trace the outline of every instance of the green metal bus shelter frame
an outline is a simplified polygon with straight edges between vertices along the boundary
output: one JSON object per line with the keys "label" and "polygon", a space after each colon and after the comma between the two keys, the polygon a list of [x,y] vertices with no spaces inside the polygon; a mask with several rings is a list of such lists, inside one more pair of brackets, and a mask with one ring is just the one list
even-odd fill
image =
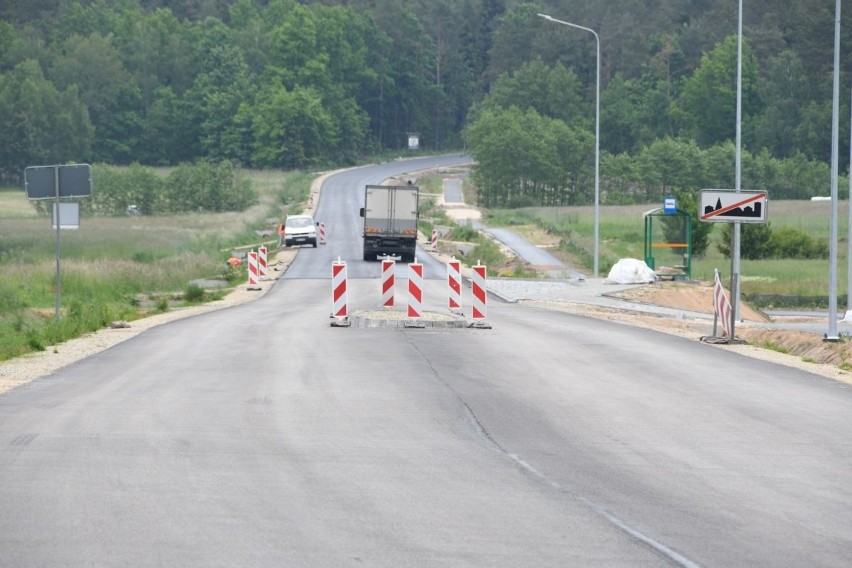
{"label": "green metal bus shelter frame", "polygon": [[[665,211],[662,207],[644,213],[644,225],[645,229],[644,250],[645,262],[651,270],[656,270],[654,251],[661,248],[676,249],[682,249],[683,263],[672,268],[680,269],[680,273],[659,275],[663,277],[670,277],[674,279],[691,279],[691,261],[692,257],[691,242],[691,225],[692,219],[690,214],[680,209],[676,209],[672,212]],[[655,219],[666,218],[670,219],[676,217],[683,218],[685,225],[684,238],[683,242],[663,242],[654,240],[654,225]]]}

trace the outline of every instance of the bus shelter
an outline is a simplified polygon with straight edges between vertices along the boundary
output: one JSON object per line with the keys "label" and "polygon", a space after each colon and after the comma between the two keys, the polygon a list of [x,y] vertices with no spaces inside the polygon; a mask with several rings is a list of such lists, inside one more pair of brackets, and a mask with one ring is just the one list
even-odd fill
{"label": "bus shelter", "polygon": [[682,279],[691,279],[691,217],[689,213],[679,209],[658,208],[644,213],[644,226],[645,230],[644,249],[644,261],[657,275],[661,279],[677,280]]}

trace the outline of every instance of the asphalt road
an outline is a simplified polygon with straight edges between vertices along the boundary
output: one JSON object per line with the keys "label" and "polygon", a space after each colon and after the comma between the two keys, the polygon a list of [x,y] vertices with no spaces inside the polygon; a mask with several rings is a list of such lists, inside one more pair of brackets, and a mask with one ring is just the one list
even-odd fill
{"label": "asphalt road", "polygon": [[[301,250],[293,267],[266,295],[252,303],[166,324],[0,397],[0,566],[272,566],[276,567],[407,566],[557,567],[572,566],[850,566],[852,560],[852,490],[846,478],[852,464],[852,386],[741,356],[702,343],[522,304],[488,302],[489,329],[407,329],[330,327],[330,258],[337,253],[352,263],[349,298],[353,307],[376,307],[379,283],[351,243],[346,216],[336,217],[324,191],[317,218],[331,219],[328,246]],[[425,309],[443,310],[443,273],[425,282]],[[338,186],[357,195],[357,175]]]}
{"label": "asphalt road", "polygon": [[[341,172],[328,178],[323,185],[321,196],[314,216],[316,221],[326,225],[327,244],[312,250],[303,249],[285,275],[286,279],[303,278],[330,278],[332,262],[339,259],[346,262],[349,279],[378,278],[380,274],[380,262],[364,262],[362,244],[363,220],[359,215],[359,209],[364,206],[364,193],[366,185],[378,184],[389,178],[410,171],[415,178],[418,171],[434,167],[450,167],[471,162],[470,158],[462,155],[445,156],[395,161]],[[418,246],[417,261],[424,263],[424,276],[428,278],[446,277],[446,267],[442,266]],[[406,265],[397,262],[397,275],[405,276]]]}

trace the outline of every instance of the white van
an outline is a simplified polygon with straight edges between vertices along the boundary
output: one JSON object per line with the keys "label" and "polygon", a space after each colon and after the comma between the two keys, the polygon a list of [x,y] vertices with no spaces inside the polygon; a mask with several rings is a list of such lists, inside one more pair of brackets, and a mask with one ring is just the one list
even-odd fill
{"label": "white van", "polygon": [[288,215],[284,224],[284,243],[286,247],[296,245],[311,244],[315,249],[317,246],[316,224],[311,215]]}

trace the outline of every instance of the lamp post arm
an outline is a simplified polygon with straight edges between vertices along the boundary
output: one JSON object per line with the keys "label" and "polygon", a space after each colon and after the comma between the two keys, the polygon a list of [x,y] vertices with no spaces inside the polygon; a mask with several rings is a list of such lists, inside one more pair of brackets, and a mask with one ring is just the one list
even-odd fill
{"label": "lamp post arm", "polygon": [[599,44],[599,37],[597,33],[593,29],[575,24],[568,22],[556,19],[548,15],[542,14],[537,14],[546,20],[565,25],[586,31],[592,33],[595,37]]}

